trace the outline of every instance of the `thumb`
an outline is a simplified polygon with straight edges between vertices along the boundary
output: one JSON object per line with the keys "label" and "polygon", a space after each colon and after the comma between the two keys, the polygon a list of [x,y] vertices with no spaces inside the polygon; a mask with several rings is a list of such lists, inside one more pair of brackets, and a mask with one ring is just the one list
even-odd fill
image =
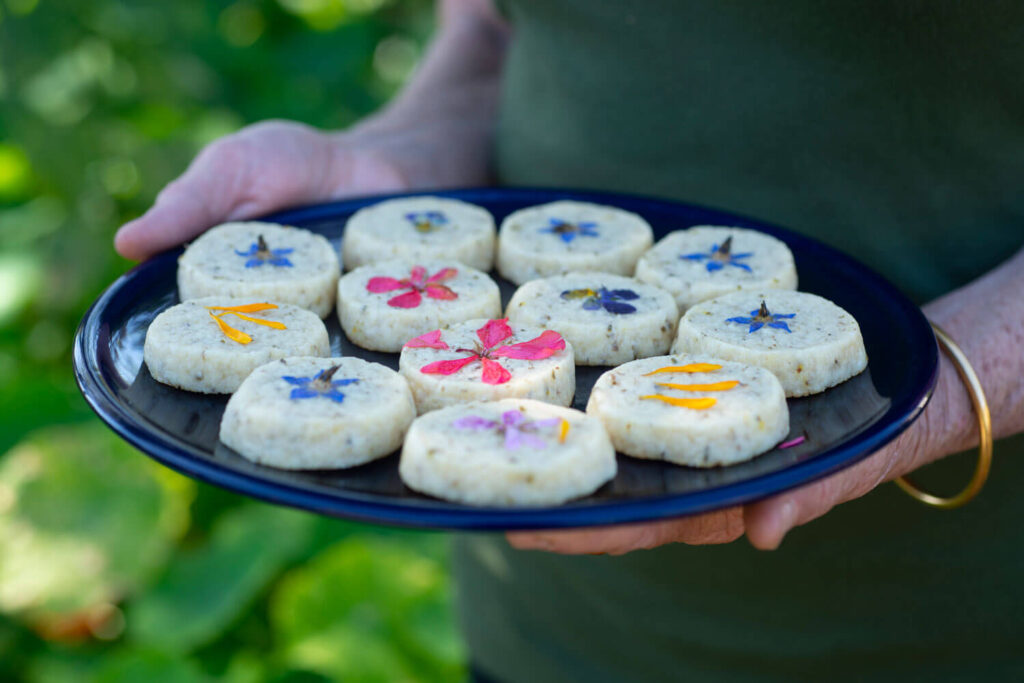
{"label": "thumb", "polygon": [[158,195],[153,206],[142,216],[123,225],[114,237],[115,248],[123,257],[139,260],[191,239],[211,226],[234,218],[235,209],[244,201],[248,165],[242,155],[234,153],[227,139],[209,147],[199,154],[183,175],[166,186]]}

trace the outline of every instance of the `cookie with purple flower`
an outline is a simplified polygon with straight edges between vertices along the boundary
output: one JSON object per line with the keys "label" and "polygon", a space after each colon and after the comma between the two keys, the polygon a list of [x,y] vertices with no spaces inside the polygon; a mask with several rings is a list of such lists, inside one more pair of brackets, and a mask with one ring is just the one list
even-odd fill
{"label": "cookie with purple flower", "polygon": [[636,270],[636,278],[660,287],[673,295],[681,312],[702,301],[739,290],[797,289],[797,275],[792,253],[782,241],[759,231],[731,227],[699,226],[670,233],[639,259]]}
{"label": "cookie with purple flower", "polygon": [[326,317],[334,306],[336,284],[340,275],[340,264],[336,251],[326,238],[303,229],[262,222],[235,222],[213,227],[190,244],[179,259],[177,277],[179,296],[183,301],[210,296],[225,296],[292,304]]}
{"label": "cookie with purple flower", "polygon": [[653,242],[653,233],[648,223],[639,215],[613,207],[577,201],[558,201],[513,212],[503,221],[499,233],[497,267],[502,276],[519,285],[531,280],[576,271],[592,271],[631,276],[638,258]]}
{"label": "cookie with purple flower", "polygon": [[493,263],[496,230],[493,217],[486,209],[460,200],[434,196],[416,196],[386,200],[359,210],[347,222],[342,244],[343,260],[346,271],[370,264],[394,259],[455,261],[484,272],[490,271]]}
{"label": "cookie with purple flower", "polygon": [[263,365],[251,373],[229,400],[221,423],[220,440],[243,457],[257,463],[284,469],[332,469],[352,467],[391,454],[400,447],[405,433],[415,416],[415,406],[407,383],[398,373],[382,365],[351,357],[335,358],[291,357]]}
{"label": "cookie with purple flower", "polygon": [[592,493],[616,475],[615,451],[604,428],[599,420],[580,411],[527,399],[505,399],[499,401],[462,404],[426,413],[414,422],[405,440],[399,466],[399,474],[408,487],[425,494],[469,505],[484,505],[501,507],[555,505]]}
{"label": "cookie with purple flower", "polygon": [[696,304],[681,319],[673,353],[697,353],[765,368],[778,377],[788,397],[803,396],[821,392],[858,374],[867,367],[867,357],[859,326],[853,316],[832,302],[813,294],[791,291],[767,290],[763,292],[737,292]]}
{"label": "cookie with purple flower", "polygon": [[576,363],[580,365],[617,365],[631,360],[667,353],[674,337],[679,314],[672,296],[657,287],[629,277],[597,272],[578,272],[529,281],[517,290],[508,305],[507,316],[511,322],[524,326],[558,330],[574,348]]}

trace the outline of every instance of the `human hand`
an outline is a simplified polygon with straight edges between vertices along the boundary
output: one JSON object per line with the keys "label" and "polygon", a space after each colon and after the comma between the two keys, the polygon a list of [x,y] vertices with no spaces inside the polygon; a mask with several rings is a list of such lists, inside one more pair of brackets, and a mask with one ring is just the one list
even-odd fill
{"label": "human hand", "polygon": [[512,532],[507,534],[508,541],[515,549],[540,550],[565,554],[607,554],[618,555],[675,542],[696,545],[727,543],[736,540],[745,534],[752,545],[763,550],[776,549],[790,530],[820,517],[836,506],[864,495],[882,483],[900,476],[937,457],[939,430],[932,426],[950,424],[947,416],[964,411],[965,392],[948,381],[953,372],[951,368],[944,367],[933,399],[920,419],[891,444],[852,467],[820,481],[747,505],[684,518],[610,527],[533,532]]}

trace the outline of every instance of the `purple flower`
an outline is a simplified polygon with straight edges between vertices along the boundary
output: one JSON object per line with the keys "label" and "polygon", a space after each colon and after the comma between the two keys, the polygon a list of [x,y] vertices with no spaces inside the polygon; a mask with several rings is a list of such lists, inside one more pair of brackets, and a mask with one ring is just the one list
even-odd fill
{"label": "purple flower", "polygon": [[539,231],[558,235],[564,243],[570,243],[578,236],[595,237],[599,236],[596,222],[586,222],[572,223],[554,218],[549,218],[549,227],[541,228]]}
{"label": "purple flower", "polygon": [[504,435],[504,446],[506,450],[516,450],[522,447],[527,447],[535,449],[544,449],[547,445],[544,440],[535,435],[540,430],[560,425],[564,421],[560,418],[553,418],[541,420],[528,420],[519,410],[511,410],[503,413],[500,422],[477,416],[467,416],[459,419],[451,424],[456,428],[476,431],[495,430]]}
{"label": "purple flower", "polygon": [[246,268],[258,267],[268,263],[271,265],[281,267],[293,267],[292,263],[286,256],[295,250],[292,248],[274,249],[270,250],[262,235],[258,235],[258,241],[250,246],[249,250],[244,252],[235,250],[235,253],[248,259],[245,264]]}
{"label": "purple flower", "polygon": [[639,298],[638,294],[631,290],[627,289],[609,290],[603,286],[595,290],[588,288],[562,291],[560,297],[567,300],[578,299],[584,299],[582,308],[586,310],[598,310],[603,309],[614,314],[628,314],[637,312],[635,306],[621,302],[635,300]]}
{"label": "purple flower", "polygon": [[753,333],[765,326],[784,330],[788,333],[792,333],[786,322],[780,322],[785,319],[789,319],[794,318],[796,314],[773,314],[769,312],[764,301],[762,301],[759,309],[751,311],[750,317],[735,317],[729,318],[725,321],[749,325],[748,333]]}
{"label": "purple flower", "polygon": [[312,377],[304,377],[282,376],[283,380],[296,387],[291,392],[289,398],[295,400],[313,398],[323,396],[337,403],[342,403],[346,397],[338,388],[358,383],[359,379],[351,378],[336,380],[331,380],[340,366],[336,365],[321,371]]}
{"label": "purple flower", "polygon": [[752,273],[750,266],[738,261],[748,258],[754,254],[752,252],[742,253],[731,253],[732,237],[730,236],[720,245],[714,244],[709,252],[703,252],[680,255],[681,259],[700,261],[706,261],[706,268],[709,273],[722,269],[727,265],[742,269]]}
{"label": "purple flower", "polygon": [[422,233],[430,232],[439,227],[448,224],[449,220],[441,211],[432,210],[428,211],[410,212],[405,214],[405,218],[411,223],[416,230]]}

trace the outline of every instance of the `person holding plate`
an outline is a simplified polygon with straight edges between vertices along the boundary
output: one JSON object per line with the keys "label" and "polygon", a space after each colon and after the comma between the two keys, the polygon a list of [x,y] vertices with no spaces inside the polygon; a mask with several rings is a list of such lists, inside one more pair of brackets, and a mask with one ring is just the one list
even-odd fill
{"label": "person holding plate", "polygon": [[[322,131],[283,121],[256,124],[212,144],[160,195],[151,211],[120,229],[115,246],[127,257],[144,258],[225,221],[247,219],[282,207],[372,193],[500,183],[579,187],[649,194],[721,207],[780,223],[832,244],[876,268],[918,302],[966,355],[955,363],[944,353],[934,396],[919,421],[886,448],[832,477],[753,504],[695,517],[606,529],[456,537],[456,566],[462,619],[477,678],[503,681],[714,680],[1008,679],[1021,674],[1018,629],[1024,602],[1024,551],[1018,540],[1024,501],[1014,486],[1024,478],[1024,213],[1024,96],[1016,85],[1024,73],[1024,7],[1018,3],[908,2],[697,3],[674,0],[546,1],[442,0],[436,38],[414,78],[388,108],[347,131]],[[971,477],[971,457],[946,457],[978,444],[978,423],[970,398],[987,395],[997,458],[985,492],[960,510],[943,512],[918,504],[887,482],[918,469],[929,490],[951,492]],[[965,386],[956,370],[970,363],[981,383]]]}

